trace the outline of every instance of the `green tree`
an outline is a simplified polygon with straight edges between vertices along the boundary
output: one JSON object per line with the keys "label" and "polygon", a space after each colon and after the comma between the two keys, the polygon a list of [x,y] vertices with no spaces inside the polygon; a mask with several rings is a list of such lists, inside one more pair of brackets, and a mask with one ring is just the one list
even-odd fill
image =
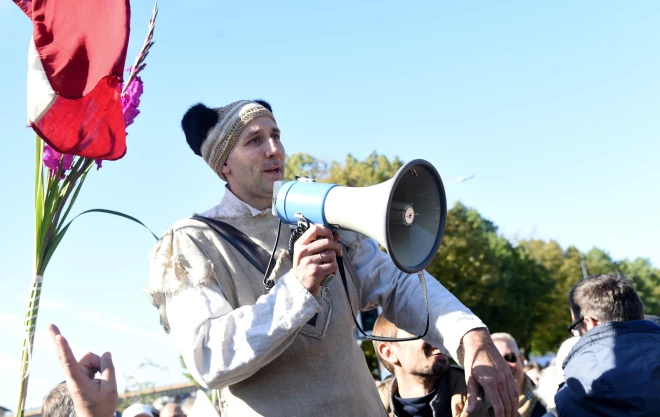
{"label": "green tree", "polygon": [[330,183],[353,187],[376,185],[392,178],[403,164],[397,156],[391,161],[385,156],[373,152],[363,161],[358,160],[351,155],[347,155],[343,165],[334,161],[329,164],[322,160],[305,153],[296,153],[288,156],[285,165],[285,177],[292,180],[297,176],[305,176],[315,179],[320,182]]}
{"label": "green tree", "polygon": [[531,258],[523,248],[517,247],[503,237],[497,234],[497,228],[492,222],[484,218],[475,210],[457,202],[449,212],[443,241],[438,254],[426,270],[440,282],[487,324],[492,332],[503,331],[511,333],[517,340],[520,346],[527,351],[540,349],[545,347],[535,345],[533,335],[544,314],[543,307],[550,303],[549,299],[554,283],[547,271]]}
{"label": "green tree", "polygon": [[609,254],[598,248],[593,247],[586,255],[585,260],[588,275],[604,274],[608,274],[612,273],[618,269],[618,265],[611,258]]}
{"label": "green tree", "polygon": [[648,259],[638,258],[633,261],[625,260],[621,261],[618,266],[621,273],[632,280],[645,306],[645,312],[648,314],[660,315],[660,270],[653,268]]}
{"label": "green tree", "polygon": [[360,161],[348,154],[343,165],[336,162],[331,163],[328,176],[321,180],[324,182],[353,187],[368,186],[378,184],[388,180],[392,178],[404,163],[396,157],[391,161],[385,156],[373,152],[367,157],[365,161]]}
{"label": "green tree", "polygon": [[549,350],[554,350],[569,336],[565,329],[570,324],[571,320],[567,302],[569,290],[582,278],[582,273],[579,252],[574,248],[564,251],[556,241],[529,240],[520,242],[520,246],[525,250],[530,258],[535,260],[539,266],[544,269],[553,285],[545,301],[540,307],[541,316],[538,324],[532,333],[533,350],[539,353],[544,353]]}
{"label": "green tree", "polygon": [[546,269],[540,265],[520,246],[516,246],[501,236],[491,236],[491,249],[494,250],[501,274],[501,291],[507,301],[504,305],[493,309],[490,325],[492,331],[506,331],[512,334],[516,339],[520,348],[527,354],[531,352],[545,352],[550,346],[541,339],[536,339],[534,336],[540,326],[544,325],[547,308],[552,303],[551,294],[556,284]]}
{"label": "green tree", "polygon": [[320,180],[328,176],[328,164],[323,161],[305,153],[296,153],[286,157],[285,168],[285,178],[289,180],[304,176],[315,179]]}

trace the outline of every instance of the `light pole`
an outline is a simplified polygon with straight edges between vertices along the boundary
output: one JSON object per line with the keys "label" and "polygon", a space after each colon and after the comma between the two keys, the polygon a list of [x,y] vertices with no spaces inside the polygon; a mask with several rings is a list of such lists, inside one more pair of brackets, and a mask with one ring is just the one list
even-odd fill
{"label": "light pole", "polygon": [[583,274],[583,278],[585,278],[588,276],[588,272],[587,270],[585,257],[581,251],[578,251],[580,256],[581,266]]}

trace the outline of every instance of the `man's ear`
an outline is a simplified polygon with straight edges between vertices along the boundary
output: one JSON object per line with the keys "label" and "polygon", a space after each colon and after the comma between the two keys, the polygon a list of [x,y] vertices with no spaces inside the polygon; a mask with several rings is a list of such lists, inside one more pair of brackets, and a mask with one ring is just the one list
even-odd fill
{"label": "man's ear", "polygon": [[378,352],[383,359],[395,365],[400,365],[396,352],[391,343],[385,342],[380,342],[378,345]]}
{"label": "man's ear", "polygon": [[228,163],[225,163],[222,168],[221,170],[224,175],[226,176],[231,173],[231,170],[227,164]]}
{"label": "man's ear", "polygon": [[593,318],[589,316],[584,316],[585,327],[589,330],[599,325],[599,322]]}

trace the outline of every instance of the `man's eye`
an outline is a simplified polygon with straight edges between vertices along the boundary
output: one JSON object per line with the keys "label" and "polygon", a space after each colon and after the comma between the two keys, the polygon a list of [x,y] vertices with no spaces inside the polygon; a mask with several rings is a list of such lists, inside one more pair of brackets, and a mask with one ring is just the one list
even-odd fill
{"label": "man's eye", "polygon": [[257,143],[259,142],[259,138],[257,137],[253,137],[255,138],[250,139],[248,143]]}
{"label": "man's eye", "polygon": [[280,136],[278,133],[277,135],[273,135],[272,138],[275,140],[279,141],[280,140]]}

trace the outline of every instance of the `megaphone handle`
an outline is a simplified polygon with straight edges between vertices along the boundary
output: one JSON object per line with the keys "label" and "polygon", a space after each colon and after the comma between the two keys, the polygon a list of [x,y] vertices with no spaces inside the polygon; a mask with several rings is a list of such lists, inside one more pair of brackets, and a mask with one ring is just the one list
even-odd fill
{"label": "megaphone handle", "polygon": [[343,257],[337,257],[337,261],[341,278],[346,294],[354,323],[357,329],[367,340],[387,342],[393,342],[414,341],[422,338],[427,334],[430,323],[430,316],[428,302],[427,289],[423,270],[418,272],[418,276],[422,290],[426,307],[427,316],[425,329],[422,335],[406,338],[395,338],[374,336],[370,336],[366,334],[359,324],[353,312],[351,298],[349,294],[343,261]]}
{"label": "megaphone handle", "polygon": [[[311,222],[307,219],[301,214],[298,216],[299,220],[296,227],[292,230],[291,235],[289,241],[288,252],[290,261],[293,262],[294,250],[294,246],[296,242],[305,232],[309,227]],[[322,281],[321,286],[327,286],[330,282],[335,276],[334,273],[326,276],[324,280]],[[336,230],[332,227],[333,234]]]}

